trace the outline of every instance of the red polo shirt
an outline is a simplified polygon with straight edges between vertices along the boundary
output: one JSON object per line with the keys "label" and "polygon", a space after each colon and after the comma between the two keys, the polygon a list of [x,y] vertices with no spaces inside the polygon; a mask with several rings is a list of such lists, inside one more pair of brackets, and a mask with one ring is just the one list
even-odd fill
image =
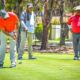
{"label": "red polo shirt", "polygon": [[13,32],[16,28],[16,24],[17,24],[19,20],[16,14],[12,12],[8,12],[9,17],[5,19],[4,18],[4,23],[5,31],[8,32]]}
{"label": "red polo shirt", "polygon": [[0,30],[3,30],[4,28],[4,21],[2,17],[0,15]]}
{"label": "red polo shirt", "polygon": [[68,21],[68,24],[71,25],[72,29],[72,32],[75,33],[80,33],[80,15],[74,15],[70,17]]}

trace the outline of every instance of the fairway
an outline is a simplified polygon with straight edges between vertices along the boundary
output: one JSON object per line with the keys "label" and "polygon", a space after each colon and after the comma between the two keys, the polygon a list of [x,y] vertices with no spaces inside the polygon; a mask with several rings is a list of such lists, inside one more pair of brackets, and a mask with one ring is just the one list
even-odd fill
{"label": "fairway", "polygon": [[19,64],[20,61],[17,60],[17,67],[15,68],[9,68],[10,62],[9,58],[9,54],[6,55],[5,62],[4,66],[5,68],[0,69],[0,80],[80,80],[80,63],[79,59],[78,61],[73,60],[73,54],[46,54],[36,53],[33,55],[37,57],[37,59],[35,60],[28,60],[27,56],[28,55],[24,54],[24,60],[22,60],[22,64]]}

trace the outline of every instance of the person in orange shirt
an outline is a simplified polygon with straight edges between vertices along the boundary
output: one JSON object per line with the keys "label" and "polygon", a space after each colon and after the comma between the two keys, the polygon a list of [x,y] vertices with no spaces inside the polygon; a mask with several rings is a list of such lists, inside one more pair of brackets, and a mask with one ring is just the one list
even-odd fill
{"label": "person in orange shirt", "polygon": [[0,19],[0,23],[4,24],[1,26],[3,29],[1,29],[1,35],[0,33],[1,37],[0,35],[1,39],[0,52],[0,67],[2,68],[3,67],[5,54],[6,48],[6,35],[9,36],[10,40],[10,54],[11,66],[9,67],[13,68],[11,67],[16,67],[16,54],[15,56],[16,52],[16,34],[18,27],[17,29],[17,24],[19,20],[16,14],[12,12],[6,12],[5,10],[1,10],[0,13],[1,13],[2,23]]}

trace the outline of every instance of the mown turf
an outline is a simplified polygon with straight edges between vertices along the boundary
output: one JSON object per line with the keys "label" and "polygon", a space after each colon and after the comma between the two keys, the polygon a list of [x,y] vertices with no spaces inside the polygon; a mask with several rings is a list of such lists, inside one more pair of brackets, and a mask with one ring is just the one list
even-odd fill
{"label": "mown turf", "polygon": [[37,54],[33,54],[37,57],[37,60],[28,60],[27,56],[28,55],[24,54],[24,60],[21,61],[22,63],[23,64],[19,64],[20,61],[17,61],[17,67],[15,68],[9,68],[10,62],[9,58],[9,54],[6,55],[4,67],[6,68],[0,69],[0,80],[80,80],[80,61],[74,61],[73,59],[73,55],[71,54],[47,54],[43,53],[45,54],[35,53]]}

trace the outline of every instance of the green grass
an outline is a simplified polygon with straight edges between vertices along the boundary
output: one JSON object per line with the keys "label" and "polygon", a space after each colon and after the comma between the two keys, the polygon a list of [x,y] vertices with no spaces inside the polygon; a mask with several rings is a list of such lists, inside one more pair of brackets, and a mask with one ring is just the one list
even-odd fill
{"label": "green grass", "polygon": [[37,58],[37,60],[28,60],[27,56],[28,55],[24,54],[24,60],[22,60],[22,64],[19,64],[20,61],[17,61],[17,67],[15,68],[8,68],[10,64],[9,55],[9,54],[6,55],[5,62],[4,66],[7,68],[0,69],[0,80],[80,80],[80,61],[74,61],[73,58],[73,54],[44,54],[36,53],[34,54]]}

